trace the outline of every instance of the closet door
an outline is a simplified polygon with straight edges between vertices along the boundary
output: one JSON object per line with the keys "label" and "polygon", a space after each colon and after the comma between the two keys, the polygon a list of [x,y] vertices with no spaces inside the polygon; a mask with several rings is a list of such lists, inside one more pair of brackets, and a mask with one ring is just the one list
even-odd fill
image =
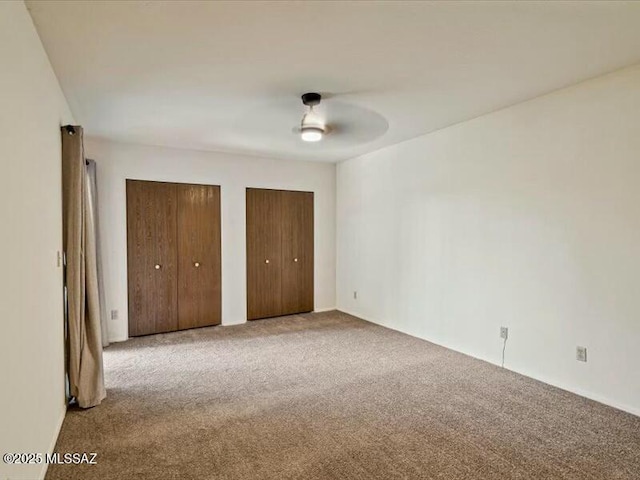
{"label": "closet door", "polygon": [[221,245],[220,190],[219,186],[176,184],[178,211],[177,233],[178,261],[178,328],[181,329],[217,325],[221,323]]}
{"label": "closet door", "polygon": [[247,315],[249,320],[281,315],[282,311],[281,301],[282,291],[281,271],[282,267],[282,210],[281,206],[282,196],[280,191],[248,188],[246,192],[247,288]]}
{"label": "closet door", "polygon": [[175,184],[130,180],[126,180],[127,202],[128,282],[129,312],[129,336],[136,336],[177,330],[177,273],[176,232],[177,210],[176,188]]}
{"label": "closet door", "polygon": [[289,314],[313,311],[314,306],[314,257],[314,197],[312,192],[282,191],[282,198],[282,314]]}

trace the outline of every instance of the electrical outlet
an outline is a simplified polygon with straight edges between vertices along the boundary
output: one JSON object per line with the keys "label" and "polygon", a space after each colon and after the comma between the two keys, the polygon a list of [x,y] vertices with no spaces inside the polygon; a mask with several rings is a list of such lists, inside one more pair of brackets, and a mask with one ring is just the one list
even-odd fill
{"label": "electrical outlet", "polygon": [[358,292],[356,291],[354,291],[353,294],[353,298],[357,300],[358,296]]}
{"label": "electrical outlet", "polygon": [[587,362],[587,348],[585,347],[577,346],[576,349],[576,359],[579,361],[583,362]]}
{"label": "electrical outlet", "polygon": [[505,340],[508,338],[508,327],[501,326],[500,329],[500,338],[501,338]]}
{"label": "electrical outlet", "polygon": [[61,267],[62,263],[62,259],[61,252],[59,251],[57,251],[56,260],[56,264],[58,268]]}
{"label": "electrical outlet", "polygon": [[118,320],[119,316],[118,314],[118,310],[111,310],[111,320]]}

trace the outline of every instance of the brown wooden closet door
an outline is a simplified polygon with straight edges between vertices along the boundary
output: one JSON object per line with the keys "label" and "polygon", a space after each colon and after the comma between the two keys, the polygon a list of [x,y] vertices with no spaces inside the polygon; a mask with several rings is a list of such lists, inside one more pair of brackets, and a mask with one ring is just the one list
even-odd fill
{"label": "brown wooden closet door", "polygon": [[126,180],[127,200],[128,284],[129,308],[129,335],[134,336],[177,330],[177,277],[176,232],[177,211],[176,190],[175,184],[130,180]]}
{"label": "brown wooden closet door", "polygon": [[247,315],[249,320],[276,316],[282,314],[281,299],[282,290],[281,275],[282,250],[281,207],[281,191],[247,188],[246,195],[247,277]]}
{"label": "brown wooden closet door", "polygon": [[181,329],[217,325],[221,323],[221,233],[220,210],[220,188],[216,186],[177,184],[178,217],[177,234],[178,256],[178,328]]}
{"label": "brown wooden closet door", "polygon": [[312,192],[282,191],[282,259],[282,314],[288,314],[312,311],[314,307],[314,257],[314,208],[314,197]]}

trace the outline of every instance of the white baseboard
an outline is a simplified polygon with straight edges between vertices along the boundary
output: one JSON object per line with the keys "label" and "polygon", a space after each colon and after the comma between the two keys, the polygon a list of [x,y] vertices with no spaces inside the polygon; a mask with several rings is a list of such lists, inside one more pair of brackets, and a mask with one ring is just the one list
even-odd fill
{"label": "white baseboard", "polygon": [[[54,437],[53,437],[47,452],[50,454],[54,452],[57,441],[66,415],[67,410],[66,404],[58,420],[56,428]],[[44,462],[42,465],[41,475],[37,478],[44,479],[46,475],[48,467],[48,463]]]}
{"label": "white baseboard", "polygon": [[347,310],[347,309],[336,307],[336,310],[343,313],[350,315],[369,322],[371,323],[375,323],[376,325],[380,325],[379,323],[375,322],[372,321],[365,318],[361,315],[357,314]]}
{"label": "white baseboard", "polygon": [[514,372],[560,389],[594,401],[626,412],[634,415],[640,417],[640,409],[620,403],[616,401],[591,392],[574,387],[568,387],[552,380],[547,379],[541,376],[537,376],[535,377],[517,369],[504,367],[507,369]]}
{"label": "white baseboard", "polygon": [[247,320],[240,320],[238,321],[229,321],[223,322],[218,326],[233,326],[240,325],[244,324],[248,322]]}
{"label": "white baseboard", "polygon": [[320,313],[334,311],[337,309],[334,307],[330,308],[315,309],[314,308],[313,313]]}
{"label": "white baseboard", "polygon": [[117,343],[122,342],[128,340],[128,337],[121,337],[117,336],[109,339],[109,343]]}
{"label": "white baseboard", "polygon": [[[233,326],[240,325],[244,324],[248,322],[247,320],[240,320],[238,321],[232,321],[222,322],[219,326],[225,327],[226,326]],[[109,339],[109,343],[116,343],[126,341],[130,338],[127,337],[113,337]],[[313,310],[313,313],[320,313],[334,311],[336,310],[336,307],[331,307],[329,308],[325,308],[317,309]]]}

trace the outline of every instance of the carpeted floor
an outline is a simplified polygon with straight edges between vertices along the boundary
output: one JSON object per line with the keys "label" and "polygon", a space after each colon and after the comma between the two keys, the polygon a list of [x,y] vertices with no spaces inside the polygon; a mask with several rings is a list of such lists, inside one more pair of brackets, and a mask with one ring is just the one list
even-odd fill
{"label": "carpeted floor", "polygon": [[480,479],[571,479],[590,480],[640,479],[640,418],[588,400],[432,344],[337,312],[329,312],[258,321],[231,327],[216,327],[133,339],[105,349],[107,399],[100,407],[68,412],[57,445],[56,452],[98,452],[97,465],[73,466],[50,465],[47,480],[176,479]]}

